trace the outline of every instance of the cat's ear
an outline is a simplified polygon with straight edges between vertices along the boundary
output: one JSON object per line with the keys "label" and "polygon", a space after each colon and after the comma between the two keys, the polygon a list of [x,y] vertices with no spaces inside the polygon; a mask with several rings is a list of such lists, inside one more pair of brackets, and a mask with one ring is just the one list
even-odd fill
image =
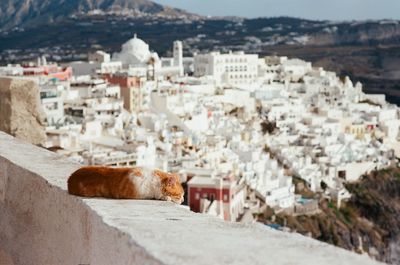
{"label": "cat's ear", "polygon": [[170,176],[167,181],[167,185],[171,186],[175,186],[176,184],[176,178],[174,176]]}

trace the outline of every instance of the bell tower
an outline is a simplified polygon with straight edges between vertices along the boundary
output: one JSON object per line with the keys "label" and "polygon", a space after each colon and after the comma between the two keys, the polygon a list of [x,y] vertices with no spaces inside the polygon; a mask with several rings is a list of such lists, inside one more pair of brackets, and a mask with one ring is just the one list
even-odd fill
{"label": "bell tower", "polygon": [[183,65],[183,45],[181,41],[175,41],[173,44],[173,64],[175,67],[179,67],[180,71],[180,76],[183,76],[184,72]]}

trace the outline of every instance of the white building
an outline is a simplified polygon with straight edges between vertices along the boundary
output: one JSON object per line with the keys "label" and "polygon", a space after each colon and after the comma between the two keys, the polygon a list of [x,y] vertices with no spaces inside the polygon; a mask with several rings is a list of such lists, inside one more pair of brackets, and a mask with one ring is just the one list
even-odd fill
{"label": "white building", "polygon": [[61,85],[41,85],[40,92],[40,97],[42,106],[44,111],[46,115],[48,125],[52,125],[58,123],[62,121],[64,117],[64,100],[62,94],[64,87]]}
{"label": "white building", "polygon": [[134,65],[137,66],[142,66],[146,67],[147,64],[153,59],[155,64],[161,64],[157,53],[150,51],[149,45],[142,40],[138,38],[135,33],[134,37],[122,45],[122,50],[118,53],[114,53],[112,60],[122,62],[124,66]]}
{"label": "white building", "polygon": [[120,53],[115,53],[112,58],[113,64],[102,65],[102,71],[110,68],[113,70],[119,65],[113,65],[118,62],[122,62],[122,67],[129,70],[130,73],[136,73],[140,76],[144,76],[144,73],[157,77],[161,77],[165,76],[169,77],[174,76],[181,76],[184,74],[183,57],[183,46],[181,41],[175,41],[173,45],[173,58],[164,58],[160,59],[157,53],[150,51],[149,45],[142,40],[138,38],[135,33],[134,37],[122,45],[122,49]]}
{"label": "white building", "polygon": [[246,54],[243,52],[231,52],[227,54],[222,54],[218,52],[210,52],[212,53],[195,55],[194,60],[194,73],[196,77],[207,76],[212,76],[218,85],[219,84],[224,83],[232,85],[247,84],[252,84],[257,80],[258,74],[258,55],[254,54]]}
{"label": "white building", "polygon": [[280,167],[277,161],[273,159],[267,154],[263,154],[259,151],[252,152],[252,160],[244,165],[243,172],[246,183],[260,195],[270,207],[289,208],[293,207],[295,202],[295,188],[291,176],[285,176],[283,167]]}
{"label": "white building", "polygon": [[298,82],[306,73],[311,72],[312,68],[312,64],[309,62],[304,61],[299,59],[287,59],[289,60],[284,60],[282,63],[282,72],[292,81]]}
{"label": "white building", "polygon": [[173,45],[173,66],[178,68],[180,72],[179,75],[182,76],[183,76],[184,72],[183,61],[183,45],[181,41],[175,41]]}
{"label": "white building", "polygon": [[107,53],[103,51],[95,51],[97,52],[90,53],[89,52],[88,59],[89,62],[104,63],[110,62],[111,58],[110,54]]}
{"label": "white building", "polygon": [[10,65],[0,67],[0,76],[22,76],[23,74],[23,67],[19,65],[14,65],[8,64]]}

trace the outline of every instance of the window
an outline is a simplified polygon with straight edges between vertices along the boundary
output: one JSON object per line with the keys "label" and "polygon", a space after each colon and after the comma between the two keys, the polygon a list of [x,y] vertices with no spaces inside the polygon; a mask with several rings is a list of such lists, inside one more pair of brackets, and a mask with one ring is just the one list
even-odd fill
{"label": "window", "polygon": [[195,199],[198,200],[200,199],[200,194],[198,193],[195,194]]}
{"label": "window", "polygon": [[210,201],[214,201],[215,199],[215,194],[210,194]]}
{"label": "window", "polygon": [[49,111],[57,110],[58,108],[58,103],[56,102],[52,102],[50,103],[46,103],[42,105],[46,108],[44,109],[47,109]]}

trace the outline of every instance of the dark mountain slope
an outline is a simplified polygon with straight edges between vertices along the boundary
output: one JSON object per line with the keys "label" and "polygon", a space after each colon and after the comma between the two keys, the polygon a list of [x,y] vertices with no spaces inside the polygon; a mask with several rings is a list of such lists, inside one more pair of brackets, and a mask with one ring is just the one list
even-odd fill
{"label": "dark mountain slope", "polygon": [[2,27],[6,29],[16,26],[23,26],[42,23],[40,22],[50,22],[60,20],[68,17],[72,15],[80,14],[95,10],[100,10],[104,12],[111,12],[134,11],[138,13],[158,14],[163,15],[163,14],[172,16],[187,15],[184,11],[160,5],[148,0],[2,0],[0,3],[0,28]]}

